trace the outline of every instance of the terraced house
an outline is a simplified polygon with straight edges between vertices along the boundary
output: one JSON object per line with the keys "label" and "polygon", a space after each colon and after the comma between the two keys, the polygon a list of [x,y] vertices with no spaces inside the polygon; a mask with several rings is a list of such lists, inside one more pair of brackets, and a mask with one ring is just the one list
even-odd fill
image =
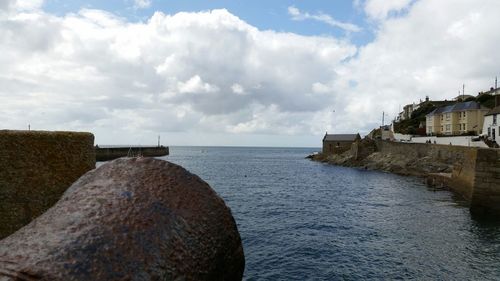
{"label": "terraced house", "polygon": [[474,101],[467,102],[463,102],[443,107],[436,108],[435,110],[426,115],[426,131],[427,135],[451,135],[472,134],[479,135],[482,131],[485,114],[491,109],[485,107]]}

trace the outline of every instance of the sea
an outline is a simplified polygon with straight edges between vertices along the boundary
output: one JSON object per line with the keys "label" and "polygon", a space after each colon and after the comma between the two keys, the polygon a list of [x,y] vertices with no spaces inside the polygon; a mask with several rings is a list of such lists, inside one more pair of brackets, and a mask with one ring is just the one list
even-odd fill
{"label": "sea", "polygon": [[432,189],[426,186],[420,178],[404,177],[388,173],[335,166],[311,161],[304,157],[320,149],[316,148],[199,147],[175,147],[170,147],[170,155],[161,158],[180,165],[204,179],[222,197],[234,216],[242,239],[246,262],[244,280],[500,280],[500,223],[493,220],[485,220],[472,217],[466,204],[461,198],[448,191]]}

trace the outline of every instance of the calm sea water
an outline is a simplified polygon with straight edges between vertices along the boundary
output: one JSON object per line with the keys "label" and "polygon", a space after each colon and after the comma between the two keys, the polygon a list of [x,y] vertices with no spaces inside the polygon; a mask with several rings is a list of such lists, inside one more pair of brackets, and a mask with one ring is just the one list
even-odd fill
{"label": "calm sea water", "polygon": [[474,220],[463,203],[450,192],[429,190],[419,179],[398,176],[380,172],[338,167],[309,161],[303,157],[318,149],[203,147],[171,147],[169,156],[162,158],[183,166],[209,183],[230,207],[236,220],[243,242],[246,260],[245,280],[349,280],[372,279],[467,280],[500,280],[500,224]]}

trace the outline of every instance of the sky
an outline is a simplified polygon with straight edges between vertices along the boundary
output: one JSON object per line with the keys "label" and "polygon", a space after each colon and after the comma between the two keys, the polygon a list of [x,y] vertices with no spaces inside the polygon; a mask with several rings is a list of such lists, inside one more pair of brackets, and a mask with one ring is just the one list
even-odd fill
{"label": "sky", "polygon": [[387,125],[405,104],[416,103],[428,96],[433,100],[451,99],[457,96],[465,83],[465,93],[474,95],[493,86],[495,77],[500,74],[498,44],[500,37],[500,0],[423,0],[239,1],[111,0],[107,1],[19,0],[0,0],[0,129],[61,130],[94,132],[96,144],[155,144],[159,135],[164,145],[217,145],[240,146],[320,147],[324,133],[366,133],[381,125],[383,111]]}

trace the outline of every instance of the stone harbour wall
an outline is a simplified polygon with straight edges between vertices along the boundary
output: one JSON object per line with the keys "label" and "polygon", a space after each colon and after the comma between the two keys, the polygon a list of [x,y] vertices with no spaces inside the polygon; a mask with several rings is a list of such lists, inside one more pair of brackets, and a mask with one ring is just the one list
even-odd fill
{"label": "stone harbour wall", "polygon": [[43,213],[56,202],[71,184],[88,171],[95,168],[94,136],[90,133],[80,132],[17,131],[7,130],[0,130],[0,240],[25,225]]}
{"label": "stone harbour wall", "polygon": [[477,156],[475,166],[474,188],[471,197],[471,212],[484,215],[496,215],[500,214],[500,149],[479,149],[477,152]]}
{"label": "stone harbour wall", "polygon": [[470,202],[471,212],[483,215],[496,215],[500,214],[500,150],[498,149],[458,146],[430,144],[408,143],[402,143],[382,141],[376,141],[377,149],[383,154],[394,154],[416,159],[429,158],[436,162],[440,162],[452,165],[453,166],[449,183],[449,188],[461,195]]}
{"label": "stone harbour wall", "polygon": [[116,159],[122,157],[133,157],[138,156],[151,157],[164,156],[169,154],[169,147],[161,146],[156,147],[114,147],[102,148],[96,147],[96,161],[107,161]]}
{"label": "stone harbour wall", "polygon": [[471,212],[481,215],[500,215],[500,149],[417,143],[405,143],[380,140],[365,139],[352,145],[351,150],[340,155],[314,155],[311,159],[338,165],[354,167],[361,167],[365,169],[381,170],[398,174],[426,177],[430,185],[436,184],[440,186],[445,186],[464,197],[470,204]]}
{"label": "stone harbour wall", "polygon": [[466,160],[473,156],[470,152],[478,149],[477,148],[460,146],[418,143],[407,143],[383,141],[376,141],[377,150],[384,154],[394,154],[405,155],[412,158],[416,158],[431,157],[432,159],[449,164],[453,164],[457,162]]}
{"label": "stone harbour wall", "polygon": [[453,167],[450,179],[449,187],[461,195],[466,199],[470,201],[472,197],[475,186],[476,172],[476,166],[478,151],[478,149],[474,148],[468,148],[462,151],[461,157],[457,157],[457,160],[453,163]]}

